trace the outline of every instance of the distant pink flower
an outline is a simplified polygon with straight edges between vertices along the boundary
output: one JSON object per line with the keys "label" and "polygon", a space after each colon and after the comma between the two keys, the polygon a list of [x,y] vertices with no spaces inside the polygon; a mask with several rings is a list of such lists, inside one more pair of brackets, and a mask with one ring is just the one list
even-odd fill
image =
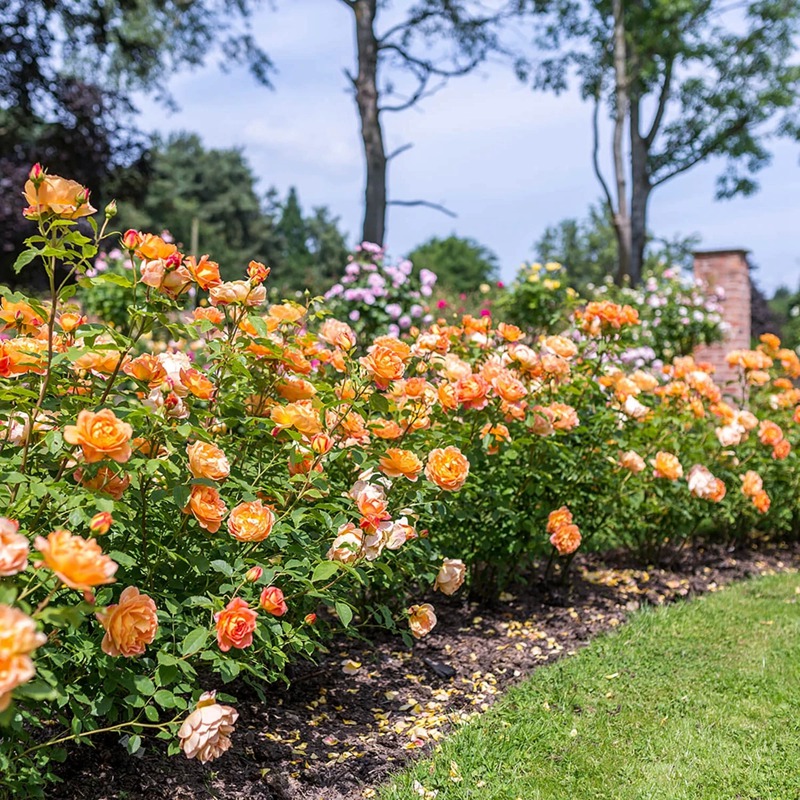
{"label": "distant pink flower", "polygon": [[442,309],[446,308],[448,304],[446,300],[439,300],[437,303],[437,308]]}

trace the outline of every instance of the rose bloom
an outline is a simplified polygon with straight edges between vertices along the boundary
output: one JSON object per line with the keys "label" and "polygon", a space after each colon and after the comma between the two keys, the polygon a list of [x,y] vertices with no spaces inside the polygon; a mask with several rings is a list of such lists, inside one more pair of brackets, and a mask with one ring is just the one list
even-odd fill
{"label": "rose bloom", "polygon": [[251,260],[248,265],[247,272],[248,276],[253,283],[263,283],[269,275],[271,271],[271,269],[262,263],[254,260]]}
{"label": "rose bloom", "polygon": [[508,370],[504,370],[493,379],[492,386],[496,394],[509,403],[516,403],[523,399],[527,394],[527,390],[523,383]]}
{"label": "rose bloom", "polygon": [[227,305],[244,305],[250,307],[258,306],[266,300],[266,289],[263,285],[253,286],[247,281],[232,281],[213,286],[210,290],[210,301],[212,306]]}
{"label": "rose bloom", "polygon": [[581,535],[578,526],[574,524],[566,524],[560,526],[554,531],[550,537],[550,542],[561,556],[572,554],[577,550],[581,543]]}
{"label": "rose bloom", "polygon": [[659,451],[656,455],[655,459],[651,462],[654,468],[654,477],[672,480],[676,480],[682,477],[683,473],[683,469],[677,457],[670,453],[663,451]]}
{"label": "rose bloom", "polygon": [[393,420],[378,419],[369,422],[369,427],[372,433],[379,438],[387,440],[395,439],[402,436],[403,430],[397,422]]}
{"label": "rose bloom", "polygon": [[300,400],[306,400],[314,397],[317,393],[316,388],[309,382],[301,378],[289,376],[275,385],[276,392],[284,399],[293,402]]}
{"label": "rose bloom", "polygon": [[205,478],[217,481],[222,481],[228,477],[230,472],[230,466],[227,458],[222,450],[214,444],[199,441],[187,446],[187,454],[189,458],[189,469],[194,478]]}
{"label": "rose bloom", "polygon": [[210,260],[207,254],[201,257],[198,262],[193,256],[187,256],[184,261],[185,267],[189,274],[202,290],[207,290],[222,283],[218,263]]}
{"label": "rose bloom", "polygon": [[246,601],[236,596],[227,605],[224,609],[214,615],[216,626],[216,633],[218,645],[223,652],[227,652],[232,648],[243,649],[251,645],[257,622],[257,612],[249,607]]}
{"label": "rose bloom", "polygon": [[37,188],[32,180],[27,181],[24,188],[25,197],[29,205],[23,212],[28,219],[36,219],[45,214],[50,213],[63,219],[73,220],[96,213],[96,209],[89,203],[89,191],[78,183],[55,175],[49,175],[42,173],[43,181]]}
{"label": "rose bloom", "polygon": [[763,481],[760,475],[756,472],[752,470],[748,470],[745,474],[740,476],[742,483],[742,490],[743,494],[750,497],[754,496],[763,490]]}
{"label": "rose bloom", "polygon": [[635,474],[637,474],[644,470],[646,466],[644,459],[639,454],[632,450],[624,453],[620,458],[619,463],[624,468]]}
{"label": "rose bloom", "polygon": [[553,335],[545,338],[542,343],[545,349],[560,357],[567,359],[574,357],[577,353],[577,346],[573,341],[563,336],[557,335]]}
{"label": "rose bloom", "polygon": [[351,491],[351,495],[355,500],[358,509],[363,518],[362,527],[374,526],[390,517],[387,508],[387,502],[383,488],[378,485],[358,481]]}
{"label": "rose bloom", "polygon": [[547,529],[546,527],[547,533],[552,534],[562,526],[572,524],[573,520],[573,515],[566,505],[561,507],[551,512],[548,516]]}
{"label": "rose bloom", "polygon": [[762,490],[753,495],[752,502],[758,511],[763,514],[769,510],[771,503],[770,498],[766,491]]}
{"label": "rose bloom", "polygon": [[0,577],[9,577],[17,574],[25,570],[28,562],[29,547],[28,538],[18,533],[19,522],[0,516]]}
{"label": "rose bloom", "polygon": [[118,604],[109,606],[103,611],[96,615],[106,632],[101,645],[103,652],[111,656],[135,657],[143,654],[147,645],[153,642],[158,629],[158,623],[155,604],[151,597],[140,593],[138,588],[130,585],[121,593]]}
{"label": "rose bloom", "polygon": [[789,441],[783,438],[781,441],[774,445],[773,449],[772,458],[776,460],[783,460],[791,453],[791,445]]}
{"label": "rose bloom", "polygon": [[30,653],[46,642],[46,636],[37,630],[35,621],[18,609],[5,605],[0,605],[0,713],[10,705],[12,691],[32,678],[35,672]]}
{"label": "rose bloom", "polygon": [[428,457],[425,472],[427,479],[446,491],[457,491],[463,487],[469,474],[470,465],[468,460],[456,446],[449,446],[443,449],[437,448],[431,451]]}
{"label": "rose bloom", "polygon": [[217,758],[230,748],[231,743],[230,736],[234,729],[234,725],[238,717],[238,712],[231,707],[216,703],[215,692],[202,694],[195,709],[186,719],[177,733],[181,743],[181,748],[189,759],[197,758],[201,763],[206,763]]}
{"label": "rose bloom", "polygon": [[726,492],[724,482],[714,476],[707,468],[702,465],[697,464],[690,469],[687,480],[688,487],[691,494],[698,498],[710,500],[717,502],[722,500]]}
{"label": "rose bloom", "polygon": [[370,348],[368,355],[359,359],[360,363],[367,371],[380,389],[386,389],[392,381],[402,378],[405,368],[405,361],[391,348],[381,345]]}
{"label": "rose bloom", "polygon": [[101,466],[94,476],[86,477],[84,471],[80,469],[75,471],[74,476],[76,481],[85,488],[105,494],[119,501],[130,484],[130,476],[125,473],[117,474],[110,467]]}
{"label": "rose bloom", "polygon": [[262,541],[270,535],[275,521],[273,510],[263,504],[261,500],[241,503],[232,509],[228,522],[228,529],[231,535],[239,541],[248,542],[257,542]]}
{"label": "rose bloom", "polygon": [[192,513],[202,527],[212,533],[217,533],[227,512],[227,508],[218,491],[214,488],[198,484],[192,486],[189,502],[183,513]]}
{"label": "rose bloom", "polygon": [[180,369],[180,382],[192,395],[202,400],[208,400],[212,399],[215,392],[214,384],[203,373],[196,369]]}
{"label": "rose bloom", "polygon": [[421,461],[412,451],[395,448],[389,448],[379,462],[381,471],[390,478],[405,477],[412,482],[416,482],[423,466]]}
{"label": "rose bloom", "polygon": [[111,459],[121,463],[127,462],[131,455],[130,440],[133,432],[130,425],[118,419],[111,409],[103,409],[98,412],[83,410],[79,413],[76,426],[68,425],[64,428],[64,440],[73,445],[80,445],[87,463],[92,463],[107,459]]}
{"label": "rose bloom", "polygon": [[722,446],[727,447],[735,446],[740,444],[746,432],[742,426],[736,423],[716,428],[716,435],[718,440]]}
{"label": "rose bloom", "polygon": [[42,553],[44,565],[53,571],[60,581],[69,587],[81,591],[86,591],[96,586],[114,582],[114,575],[118,568],[117,564],[103,552],[95,539],[84,539],[65,530],[57,530],[50,533],[47,538],[37,536],[33,546]]}
{"label": "rose bloom", "polygon": [[524,334],[522,330],[517,326],[505,323],[499,323],[497,327],[497,331],[503,339],[509,342],[515,342],[523,338]]}
{"label": "rose bloom", "polygon": [[326,555],[326,559],[348,564],[354,563],[360,559],[363,542],[363,534],[352,522],[348,522],[340,527],[334,540]]}
{"label": "rose bloom", "polygon": [[412,606],[408,609],[409,617],[409,626],[412,634],[415,638],[420,639],[427,635],[437,625],[437,619],[432,605],[428,603]]}
{"label": "rose bloom", "polygon": [[146,353],[128,362],[123,368],[124,373],[140,381],[148,383],[150,388],[155,388],[161,385],[167,379],[167,373],[157,356]]}
{"label": "rose bloom", "polygon": [[769,420],[765,420],[760,423],[759,430],[759,439],[762,444],[773,447],[783,440],[783,433],[780,427],[775,423]]}
{"label": "rose bloom", "polygon": [[25,335],[36,334],[43,323],[41,315],[34,310],[29,304],[22,301],[14,302],[4,297],[0,299],[0,330],[4,331],[13,329]]}
{"label": "rose bloom", "polygon": [[319,333],[319,338],[325,342],[335,347],[348,351],[354,347],[356,343],[356,335],[352,328],[347,324],[338,320],[329,318],[324,321]]}
{"label": "rose bloom", "polygon": [[467,409],[481,410],[486,407],[489,401],[488,393],[491,387],[487,381],[479,374],[471,374],[457,380],[455,384],[455,393],[457,402]]}
{"label": "rose bloom", "polygon": [[215,325],[219,325],[223,323],[225,319],[224,313],[218,309],[213,307],[198,307],[193,312],[192,317],[194,322],[198,322],[206,320]]}
{"label": "rose bloom", "polygon": [[453,595],[462,585],[464,581],[466,572],[466,568],[462,560],[456,559],[451,559],[445,558],[435,580],[434,589],[442,592],[447,595]]}
{"label": "rose bloom", "polygon": [[275,586],[270,586],[264,588],[260,596],[260,607],[272,615],[280,617],[287,613],[288,609],[282,590]]}

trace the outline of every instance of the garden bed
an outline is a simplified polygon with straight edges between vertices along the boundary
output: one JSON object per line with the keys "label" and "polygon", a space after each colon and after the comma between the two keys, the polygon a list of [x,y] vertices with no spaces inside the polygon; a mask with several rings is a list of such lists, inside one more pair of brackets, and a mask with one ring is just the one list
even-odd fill
{"label": "garden bed", "polygon": [[[490,706],[498,694],[539,666],[575,652],[599,633],[615,627],[642,604],[661,604],[713,590],[734,580],[800,567],[800,545],[761,544],[758,549],[728,549],[717,545],[684,552],[670,568],[642,570],[632,566],[628,556],[579,555],[570,593],[544,591],[540,576],[503,597],[497,605],[486,607],[455,598],[438,602],[439,626],[410,652],[398,640],[385,638],[374,645],[340,638],[318,665],[300,664],[292,669],[292,686],[271,686],[264,704],[247,687],[234,686],[240,718],[230,751],[210,766],[166,756],[164,744],[151,739],[135,756],[129,756],[117,737],[95,738],[95,748],[72,748],[71,757],[61,769],[63,781],[49,795],[60,800],[100,800],[104,798],[252,798],[256,800],[348,800],[373,796],[375,786],[458,724]],[[343,672],[346,659],[362,664],[352,675]]]}

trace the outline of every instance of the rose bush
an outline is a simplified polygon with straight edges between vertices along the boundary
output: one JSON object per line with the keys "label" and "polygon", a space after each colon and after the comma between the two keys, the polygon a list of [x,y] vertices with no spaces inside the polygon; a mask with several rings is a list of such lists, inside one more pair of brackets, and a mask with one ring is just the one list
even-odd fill
{"label": "rose bush", "polygon": [[[352,319],[334,296],[325,303],[267,303],[268,267],[251,261],[239,280],[223,282],[212,259],[187,257],[161,237],[136,231],[109,233],[113,207],[95,218],[88,192],[34,168],[25,191],[34,232],[16,267],[46,271],[51,295],[43,300],[0,289],[0,464],[5,516],[0,522],[0,760],[8,791],[36,795],[64,743],[114,731],[136,752],[147,732],[205,762],[229,748],[238,712],[221,689],[237,677],[255,686],[282,678],[289,659],[314,657],[333,633],[355,625],[398,627],[409,641],[427,635],[438,622],[433,598],[457,592],[466,581],[474,595],[493,595],[528,572],[535,559],[549,559],[547,573],[566,577],[576,551],[624,545],[650,561],[700,535],[746,536],[754,530],[796,533],[799,527],[797,454],[800,359],[768,334],[756,349],[730,353],[741,378],[730,388],[716,385],[710,366],[680,355],[655,372],[638,368],[625,356],[641,337],[642,312],[633,304],[571,298],[546,325],[517,326],[488,314],[424,321],[425,309],[404,327],[378,301],[380,291],[403,291],[411,265],[386,276],[381,253],[368,249],[349,283],[373,293],[375,317]],[[80,294],[107,283],[128,293],[124,321],[112,327],[86,317]],[[130,267],[92,274],[99,245],[114,236]],[[545,266],[531,285],[557,279],[557,268]]]}

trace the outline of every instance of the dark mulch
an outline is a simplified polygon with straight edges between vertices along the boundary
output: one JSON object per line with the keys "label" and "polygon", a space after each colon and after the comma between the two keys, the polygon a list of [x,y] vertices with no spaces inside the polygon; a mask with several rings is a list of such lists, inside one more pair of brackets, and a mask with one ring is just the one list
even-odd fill
{"label": "dark mulch", "polygon": [[[240,716],[230,752],[206,766],[179,756],[168,758],[162,743],[151,739],[137,756],[130,757],[115,736],[96,741],[96,748],[76,747],[60,772],[64,781],[51,792],[52,800],[159,799],[352,800],[376,796],[372,788],[455,726],[489,707],[498,694],[540,665],[577,651],[599,633],[619,625],[631,611],[643,604],[660,604],[713,590],[733,580],[800,567],[800,544],[733,550],[715,546],[682,554],[670,568],[640,570],[616,555],[583,555],[576,560],[571,591],[546,591],[538,580],[505,596],[493,607],[482,607],[459,598],[436,597],[438,628],[410,652],[395,638],[367,646],[342,639],[319,665],[301,664],[293,669],[291,687],[272,686],[265,704],[244,687],[237,692]],[[362,664],[354,675],[344,674],[342,663],[347,658]]]}

